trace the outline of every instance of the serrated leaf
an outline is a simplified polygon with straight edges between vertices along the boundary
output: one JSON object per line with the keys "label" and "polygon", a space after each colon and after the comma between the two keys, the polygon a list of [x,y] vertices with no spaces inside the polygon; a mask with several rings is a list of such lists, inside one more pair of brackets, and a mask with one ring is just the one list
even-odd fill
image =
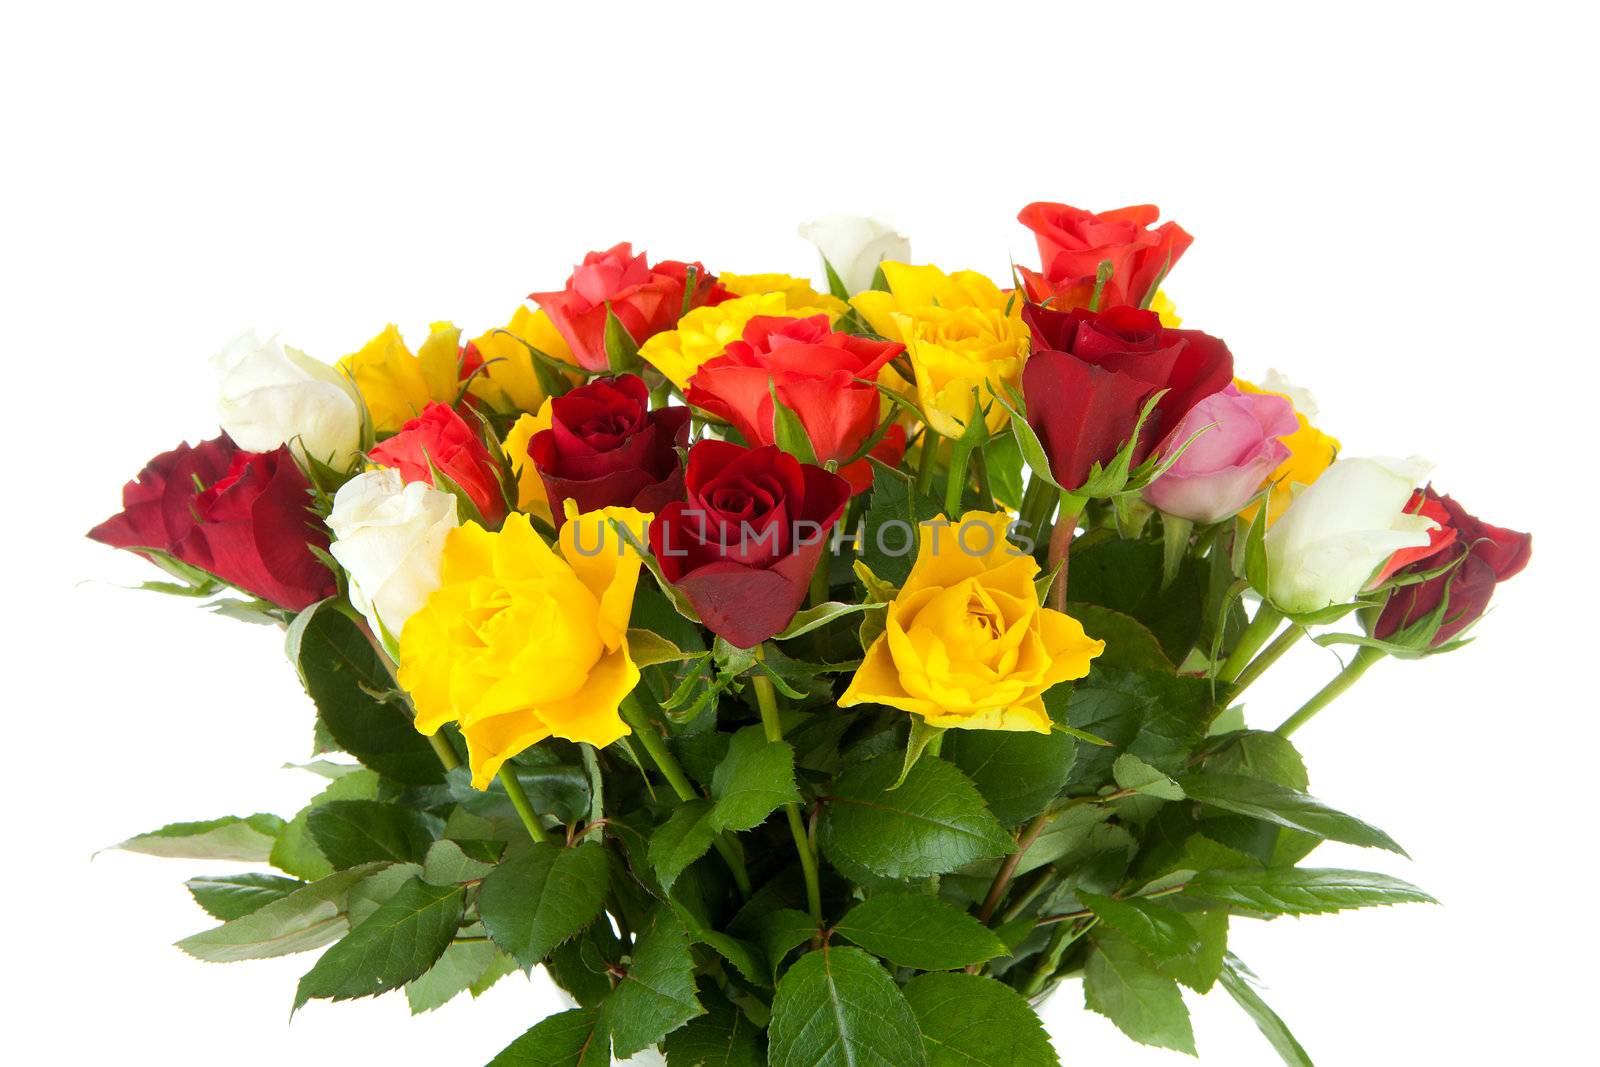
{"label": "serrated leaf", "polygon": [[440,885],[454,884],[480,880],[496,867],[494,860],[487,860],[468,855],[460,842],[441,838],[430,845],[423,861],[422,877],[428,883]]}
{"label": "serrated leaf", "polygon": [[1203,871],[1188,880],[1186,893],[1268,914],[1316,914],[1355,908],[1406,903],[1438,903],[1433,897],[1406,881],[1379,873],[1339,869],[1297,868],[1246,868]]}
{"label": "serrated leaf", "polygon": [[184,883],[196,901],[207,913],[220,920],[226,921],[242,917],[305,886],[306,882],[269,874],[248,872],[229,876],[198,877]]}
{"label": "serrated leaf", "polygon": [[774,636],[773,640],[786,640],[803,635],[821,627],[838,618],[873,608],[872,604],[858,604],[829,601],[799,611],[784,630]]}
{"label": "serrated leaf", "polygon": [[1405,851],[1384,832],[1360,820],[1330,808],[1308,794],[1269,782],[1240,775],[1203,773],[1182,776],[1179,783],[1191,799],[1219,808],[1327,839],[1365,847],[1375,847],[1405,855]]}
{"label": "serrated leaf", "polygon": [[372,864],[341,871],[310,884],[220,926],[179,941],[176,946],[195,958],[215,963],[275,957],[318,948],[343,936],[350,928],[346,913],[346,900],[349,889],[370,875],[384,869],[386,864]]}
{"label": "serrated leaf", "polygon": [[1159,903],[1135,898],[1123,900],[1079,890],[1076,894],[1085,906],[1105,924],[1147,955],[1158,967],[1198,954],[1203,948],[1198,932],[1178,911]]}
{"label": "serrated leaf", "polygon": [[835,933],[893,964],[925,971],[951,970],[981,963],[1006,953],[1006,946],[985,926],[968,913],[936,897],[909,891],[892,891],[876,894],[853,908],[834,926]]}
{"label": "serrated leaf", "polygon": [[532,1027],[496,1056],[486,1067],[607,1067],[611,1061],[609,1039],[599,1024],[599,1010],[577,1008],[551,1015]]}
{"label": "serrated leaf", "polygon": [[694,987],[694,965],[686,935],[673,911],[659,906],[649,927],[640,933],[622,976],[600,1009],[602,1023],[611,1037],[616,1057],[624,1059],[644,1050],[703,1012]]}
{"label": "serrated leaf", "polygon": [[1252,1020],[1289,1067],[1313,1067],[1312,1060],[1281,1019],[1261,998],[1242,973],[1242,966],[1231,954],[1221,974],[1221,984]]}
{"label": "serrated leaf", "polygon": [[496,945],[516,958],[523,967],[531,967],[543,960],[555,947],[587,927],[601,911],[609,883],[609,871],[603,845],[587,841],[569,849],[542,842],[508,856],[485,877],[479,891],[478,910],[487,933]]}
{"label": "serrated leaf", "polygon": [[785,804],[798,802],[800,798],[795,782],[793,749],[785,741],[769,741],[761,725],[753,725],[741,729],[733,735],[726,755],[712,776],[711,789],[715,803],[709,817],[713,830],[749,831],[759,825],[774,811]]}
{"label": "serrated leaf", "polygon": [[917,1016],[929,1067],[1057,1067],[1060,1061],[1035,1011],[1019,993],[995,979],[964,974],[927,974],[916,977],[906,984],[903,994]]}
{"label": "serrated leaf", "polygon": [[1123,753],[1114,761],[1112,769],[1114,780],[1119,788],[1170,801],[1182,800],[1185,796],[1182,788],[1174,780],[1130,753]]}
{"label": "serrated leaf", "polygon": [[452,943],[430,969],[404,986],[405,993],[412,1015],[420,1014],[437,1009],[461,993],[470,989],[495,963],[499,951],[489,942]]}
{"label": "serrated leaf", "polygon": [[317,795],[285,825],[274,844],[269,861],[275,867],[299,878],[313,880],[328,876],[335,870],[312,838],[307,825],[310,812],[320,806],[335,800],[377,800],[380,780],[376,772],[357,766],[351,772],[334,777],[323,791]]}
{"label": "serrated leaf", "polygon": [[859,949],[826,945],[798,959],[778,984],[768,1031],[770,1067],[858,1067],[863,1064],[922,1067],[927,1061],[916,1016],[897,985],[875,960]]}
{"label": "serrated leaf", "polygon": [[1108,1018],[1129,1037],[1140,1043],[1197,1055],[1189,1013],[1176,982],[1158,973],[1143,954],[1128,941],[1108,934],[1097,936],[1085,965],[1084,992],[1086,1006]]}
{"label": "serrated leaf", "polygon": [[668,1036],[664,1044],[669,1067],[764,1067],[766,1059],[762,1033],[742,1012],[719,997],[709,998],[705,1014],[692,1020]]}
{"label": "serrated leaf", "polygon": [[663,889],[669,890],[683,870],[709,850],[719,831],[712,822],[713,804],[705,799],[695,799],[681,804],[650,836],[647,857]]}
{"label": "serrated leaf", "polygon": [[1303,759],[1289,740],[1273,732],[1241,730],[1231,736],[1226,736],[1205,759],[1205,769],[1212,773],[1235,774],[1256,778],[1303,791],[1308,788],[1309,780]]}
{"label": "serrated leaf", "polygon": [[781,908],[762,916],[755,922],[762,947],[774,975],[789,952],[810,940],[819,933],[819,923],[805,912],[790,908]]}
{"label": "serrated leaf", "polygon": [[347,895],[346,912],[352,928],[358,925],[394,896],[408,882],[422,873],[420,865],[412,863],[396,863],[385,865],[351,887]]}
{"label": "serrated leaf", "polygon": [[295,1000],[296,1009],[312,997],[338,1000],[381,994],[406,983],[426,972],[450,944],[463,912],[464,892],[460,886],[435,887],[414,877],[392,898],[327,951],[300,981]]}
{"label": "serrated leaf", "polygon": [[443,832],[443,822],[437,817],[410,807],[377,801],[352,800],[331,802],[311,810],[307,817],[307,828],[319,849],[337,870],[370,862],[400,862],[421,863],[429,847]]}
{"label": "serrated leaf", "polygon": [[248,816],[229,816],[205,821],[172,823],[151,832],[135,835],[109,848],[168,858],[223,860],[245,862],[267,862],[277,836],[285,825],[284,820],[276,815],[259,813]]}

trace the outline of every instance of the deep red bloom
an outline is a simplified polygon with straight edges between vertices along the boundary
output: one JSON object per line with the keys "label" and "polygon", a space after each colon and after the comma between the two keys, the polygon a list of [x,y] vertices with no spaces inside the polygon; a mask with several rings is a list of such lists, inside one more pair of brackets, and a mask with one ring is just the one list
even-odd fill
{"label": "deep red bloom", "polygon": [[684,309],[689,267],[696,270],[695,290],[688,303],[689,308],[721,302],[732,297],[700,264],[666,260],[650,267],[644,252],[634,256],[630,243],[623,242],[603,252],[591,252],[574,269],[562,291],[530,293],[530,299],[538,303],[567,342],[579,364],[590,371],[605,370],[609,366],[604,339],[608,307],[637,344],[662,331],[672,328]]}
{"label": "deep red bloom", "polygon": [[827,545],[829,533],[851,496],[845,480],[814,465],[804,464],[772,445],[750,450],[722,440],[702,440],[690,451],[686,475],[687,500],[668,504],[657,514],[649,530],[650,544],[665,577],[686,595],[707,627],[737,647],[750,648],[783,630],[806,597],[809,581]]}
{"label": "deep red bloom", "polygon": [[598,378],[551,401],[551,427],[535,434],[529,444],[529,454],[541,476],[558,526],[565,521],[564,502],[572,498],[582,513],[610,506],[626,506],[652,513],[683,496],[683,469],[677,449],[688,445],[690,409],[679,405],[650,410],[648,386],[636,375]]}
{"label": "deep red bloom", "polygon": [[1531,536],[1480,521],[1448,496],[1439,495],[1429,486],[1413,499],[1413,508],[1441,522],[1446,532],[1436,532],[1428,555],[1413,559],[1394,574],[1423,574],[1459,560],[1454,569],[1422,582],[1400,586],[1392,592],[1373,628],[1373,637],[1390,640],[1396,633],[1431,616],[1449,595],[1441,625],[1430,641],[1432,648],[1447,643],[1476,621],[1486,611],[1496,585],[1514,576],[1524,568],[1531,557]]}
{"label": "deep red bloom", "polygon": [[432,468],[436,468],[462,489],[473,502],[486,523],[497,527],[508,511],[498,469],[485,444],[467,423],[449,405],[431,401],[420,415],[407,422],[400,431],[370,451],[369,456],[374,463],[398,469],[405,481],[433,484]]}
{"label": "deep red bloom", "polygon": [[227,437],[219,437],[194,446],[182,445],[151,460],[138,477],[123,488],[124,510],[91,530],[89,537],[113,547],[158,552],[207,572],[236,587],[286,609],[298,611],[335,593],[334,576],[311,550],[328,548],[328,537],[310,511],[309,484],[286,447],[264,455],[239,451]]}
{"label": "deep red bloom", "polygon": [[1233,379],[1232,355],[1221,340],[1198,331],[1162,328],[1157,314],[1121,305],[1099,313],[1079,309],[1063,312],[1028,304],[1022,311],[1033,335],[1033,350],[1022,374],[1028,421],[1049,455],[1053,477],[1065,488],[1077,489],[1089,476],[1093,463],[1107,464],[1132,434],[1143,405],[1156,390],[1166,390],[1156,406],[1134,451],[1134,463],[1142,462],[1199,401],[1225,388]]}
{"label": "deep red bloom", "polygon": [[1111,262],[1113,272],[1102,293],[1100,306],[1143,303],[1166,271],[1175,265],[1194,239],[1173,221],[1149,230],[1161,214],[1157,207],[1143,204],[1096,214],[1059,203],[1038,202],[1027,205],[1017,219],[1035,233],[1041,259],[1042,275],[1021,267],[1031,299],[1039,302],[1053,296],[1052,306],[1062,309],[1086,306],[1093,292],[1100,263]]}

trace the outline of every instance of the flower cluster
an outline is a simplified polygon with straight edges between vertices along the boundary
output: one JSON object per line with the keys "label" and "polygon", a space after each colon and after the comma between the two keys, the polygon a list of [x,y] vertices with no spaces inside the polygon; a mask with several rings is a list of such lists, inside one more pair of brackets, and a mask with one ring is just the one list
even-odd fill
{"label": "flower cluster", "polygon": [[[1037,238],[1039,261],[1006,280],[914,262],[907,241],[884,224],[835,216],[803,229],[821,250],[824,282],[651,258],[625,243],[587,254],[566,279],[471,339],[441,321],[413,349],[393,324],[335,363],[247,333],[217,355],[219,437],[154,457],[91,538],[144,555],[174,578],[150,587],[197,597],[230,614],[278,623],[317,714],[318,752],[344,752],[327,789],[297,815],[172,824],[121,846],[169,855],[263,861],[279,870],[190,884],[221,926],[181,942],[196,957],[233,960],[332,945],[302,980],[295,1004],[404,989],[416,1011],[540,964],[577,1005],[519,1037],[505,1061],[581,1064],[661,1046],[670,1064],[727,1063],[886,1063],[1055,1064],[1029,1003],[1080,972],[1087,1003],[1141,1042],[1194,1051],[1181,992],[1223,986],[1269,1032],[1288,1035],[1225,947],[1229,920],[1429,899],[1398,878],[1299,865],[1322,839],[1399,851],[1387,834],[1316,801],[1291,736],[1375,664],[1459,649],[1501,584],[1529,562],[1530,536],[1484,522],[1430,484],[1425,460],[1343,457],[1307,395],[1273,373],[1248,381],[1219,336],[1181,324],[1161,287],[1193,239],[1149,205],[1098,213],[1036,202],[1018,216]],[[1240,696],[1300,639],[1353,650],[1344,669],[1272,730],[1245,725]]]}

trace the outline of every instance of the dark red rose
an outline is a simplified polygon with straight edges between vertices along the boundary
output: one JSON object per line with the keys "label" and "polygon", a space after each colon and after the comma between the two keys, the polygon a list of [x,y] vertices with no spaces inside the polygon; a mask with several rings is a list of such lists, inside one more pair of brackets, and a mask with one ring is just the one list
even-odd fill
{"label": "dark red rose", "polygon": [[298,611],[335,593],[334,576],[311,550],[327,550],[328,537],[310,510],[310,485],[286,448],[263,454],[241,452],[227,437],[219,437],[192,447],[184,445],[155,457],[123,491],[124,511],[91,530],[89,537],[113,547],[161,553],[207,572],[244,591],[289,610]]}
{"label": "dark red rose", "polygon": [[571,274],[563,290],[529,294],[538,303],[567,342],[579,364],[590,371],[605,370],[609,365],[604,342],[607,306],[638,345],[660,331],[671,329],[684,310],[689,267],[696,269],[695,291],[687,303],[690,308],[721,302],[732,297],[700,264],[666,260],[651,267],[643,253],[634,256],[630,243],[623,242],[604,252],[590,252]]}
{"label": "dark red rose", "polygon": [[486,523],[496,527],[507,514],[507,505],[498,469],[485,444],[468,424],[449,405],[431,401],[420,415],[406,423],[398,433],[381,443],[368,454],[373,463],[399,470],[405,481],[433,484],[432,468],[436,468],[462,489],[473,502]]}
{"label": "dark red rose", "polygon": [[1444,534],[1435,533],[1429,555],[1413,560],[1397,571],[1401,576],[1423,574],[1459,560],[1454,569],[1422,582],[1397,587],[1390,596],[1373,628],[1373,637],[1390,641],[1397,633],[1430,617],[1445,603],[1441,624],[1429,643],[1435,648],[1452,640],[1485,613],[1497,584],[1514,576],[1526,566],[1531,555],[1531,536],[1480,521],[1448,496],[1439,495],[1429,486],[1415,497],[1411,508],[1444,523]]}
{"label": "dark red rose", "polygon": [[1141,463],[1199,401],[1223,389],[1233,380],[1233,358],[1223,341],[1198,331],[1164,328],[1155,313],[1121,305],[1098,313],[1080,309],[1064,312],[1028,304],[1022,311],[1032,333],[1033,350],[1022,372],[1028,421],[1049,455],[1053,477],[1065,488],[1076,489],[1085,482],[1094,463],[1107,464],[1133,433],[1142,406],[1156,390],[1164,390],[1135,448],[1133,462]]}
{"label": "dark red rose", "polygon": [[1096,214],[1058,203],[1038,202],[1027,205],[1017,219],[1035,233],[1043,274],[1020,268],[1032,299],[1039,302],[1052,297],[1051,305],[1061,310],[1086,306],[1092,296],[1100,263],[1111,262],[1112,273],[1101,294],[1100,307],[1144,303],[1165,272],[1175,266],[1194,239],[1173,221],[1149,230],[1161,214],[1157,207],[1143,204]]}
{"label": "dark red rose", "polygon": [[784,629],[800,607],[830,534],[851,495],[845,480],[815,465],[804,464],[773,446],[748,449],[724,441],[702,440],[690,451],[686,475],[687,500],[668,504],[658,512],[649,529],[650,544],[665,577],[684,593],[709,628],[737,647],[750,648]]}
{"label": "dark red rose", "polygon": [[635,374],[598,378],[550,401],[551,427],[535,434],[529,444],[529,454],[542,479],[558,527],[564,520],[565,500],[575,500],[581,513],[609,506],[632,507],[652,513],[683,496],[683,472],[678,450],[688,445],[690,409],[676,405],[650,411],[648,386]]}

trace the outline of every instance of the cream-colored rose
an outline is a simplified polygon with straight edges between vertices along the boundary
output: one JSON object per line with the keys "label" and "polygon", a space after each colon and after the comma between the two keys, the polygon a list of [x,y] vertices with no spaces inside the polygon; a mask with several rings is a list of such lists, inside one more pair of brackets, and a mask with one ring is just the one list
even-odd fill
{"label": "cream-colored rose", "polygon": [[867,217],[835,213],[799,227],[800,236],[814,244],[852,295],[871,288],[879,263],[885,260],[907,262],[910,258],[910,241],[886,223]]}
{"label": "cream-colored rose", "polygon": [[218,413],[220,425],[241,448],[254,452],[268,452],[288,443],[302,458],[307,455],[340,471],[350,468],[360,451],[362,418],[355,388],[337,369],[280,343],[276,336],[263,340],[253,330],[239,336],[211,360],[218,379]]}

